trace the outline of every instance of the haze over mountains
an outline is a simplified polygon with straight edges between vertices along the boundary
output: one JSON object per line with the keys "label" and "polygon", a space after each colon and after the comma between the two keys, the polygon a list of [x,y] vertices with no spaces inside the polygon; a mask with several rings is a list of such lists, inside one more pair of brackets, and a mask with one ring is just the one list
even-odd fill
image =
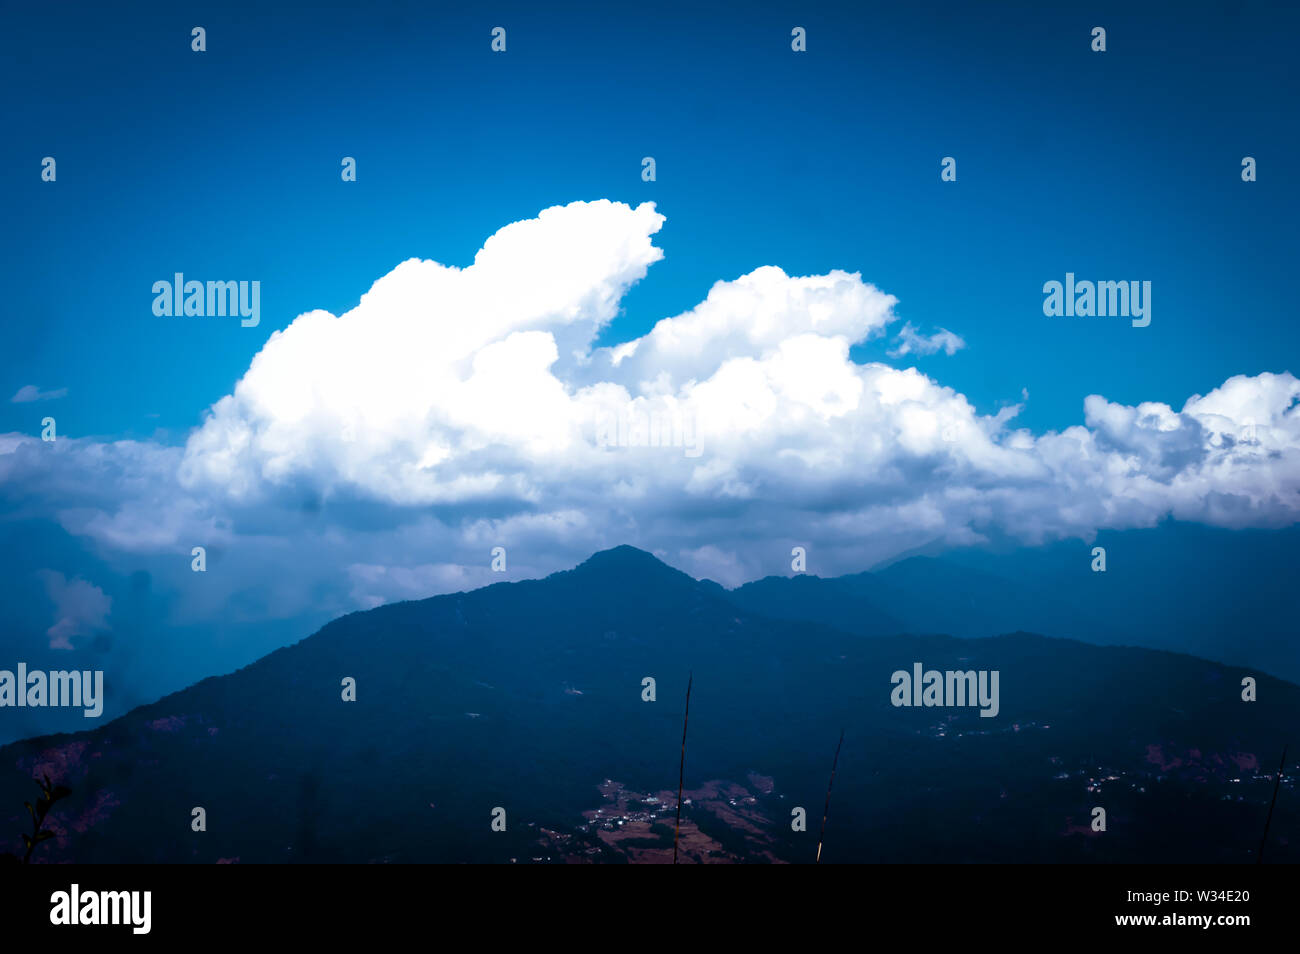
{"label": "haze over mountains", "polygon": [[[835,738],[846,731],[827,832],[826,861],[1251,861],[1258,846],[1277,758],[1300,720],[1300,688],[1271,676],[1165,651],[1099,646],[1018,632],[979,639],[884,633],[897,622],[912,628],[924,601],[910,560],[871,579],[764,581],[731,594],[674,570],[642,551],[623,546],[597,554],[570,572],[351,614],[233,674],[208,679],[91,731],[22,741],[0,749],[0,838],[17,842],[34,776],[46,772],[73,791],[51,818],[57,837],[39,848],[44,861],[660,861],[669,859],[685,680],[694,673],[683,821],[684,854],[688,861],[810,861]],[[981,719],[978,707],[895,707],[890,676],[917,663],[928,669],[999,671],[999,715]],[[1300,801],[1285,780],[1273,822],[1268,861],[1297,860]],[[871,615],[870,599],[901,591],[907,612]],[[964,601],[967,592],[934,586],[930,602]],[[1240,699],[1245,674],[1258,680],[1258,702]],[[795,808],[807,811],[809,832],[791,830]],[[206,832],[190,830],[195,806],[206,810]],[[342,701],[343,678],[356,679],[356,702]],[[1107,831],[1089,825],[1098,806],[1107,810]],[[644,678],[656,679],[656,701],[643,701]],[[506,811],[506,831],[490,828],[497,807]]]}
{"label": "haze over mountains", "polygon": [[814,619],[853,632],[879,636],[906,632],[985,636],[1021,630],[1100,644],[1131,645],[1185,652],[1211,659],[1252,666],[1292,681],[1300,681],[1300,642],[1294,636],[1300,613],[1300,592],[1294,584],[1294,561],[1300,550],[1300,530],[1232,532],[1172,522],[1154,531],[1100,534],[1096,544],[1107,550],[1107,572],[1092,572],[1092,546],[1073,539],[1040,548],[954,550],[939,556],[912,556],[875,571],[822,580],[809,576],[769,577],[732,590],[729,597],[748,609],[788,619]]}

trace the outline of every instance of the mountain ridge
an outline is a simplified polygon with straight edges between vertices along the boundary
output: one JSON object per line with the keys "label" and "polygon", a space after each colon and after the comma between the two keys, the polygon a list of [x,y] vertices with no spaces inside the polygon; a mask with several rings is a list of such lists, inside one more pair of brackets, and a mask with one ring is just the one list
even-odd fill
{"label": "mountain ridge", "polygon": [[[790,805],[820,805],[832,740],[845,727],[831,860],[1116,861],[1203,857],[1247,860],[1268,786],[1264,767],[1300,716],[1300,687],[1257,673],[1261,703],[1240,702],[1241,669],[1179,654],[1013,633],[986,639],[918,635],[865,638],[816,622],[787,622],[753,613],[646,554],[629,548],[536,581],[501,584],[348,614],[232,673],[211,677],[91,730],[12,743],[0,751],[0,840],[20,830],[32,776],[49,772],[73,791],[52,821],[58,837],[41,847],[48,861],[361,861],[664,860],[664,830],[654,811],[675,782],[686,679],[694,674],[686,787],[699,795],[684,813],[692,860],[808,860],[808,843],[788,826]],[[1000,713],[984,719],[975,708],[901,708],[891,703],[891,672],[925,669],[1000,671]],[[1086,820],[1092,779],[1114,777],[1106,802],[1123,837],[1101,841],[1068,833]],[[1300,846],[1292,793],[1285,785],[1276,825],[1279,861]],[[1211,851],[1193,836],[1204,825],[1229,834]],[[488,813],[499,805],[514,819],[507,832],[493,833]],[[626,838],[600,820],[602,806],[619,811]],[[193,807],[206,809],[207,831],[188,830]],[[345,678],[355,679],[355,701],[342,701]],[[994,835],[1017,825],[1028,826],[1018,840]],[[646,678],[654,679],[655,701],[646,701]],[[1249,771],[1246,789],[1232,775]]]}
{"label": "mountain ridge", "polygon": [[[468,590],[398,601],[367,609],[359,609],[336,618],[297,641],[278,648],[230,672],[214,674],[130,710],[99,726],[73,732],[48,733],[0,745],[0,752],[12,744],[75,736],[106,727],[135,713],[160,705],[197,687],[241,673],[313,639],[332,632],[343,622],[357,617],[383,613],[397,608],[439,603],[520,587],[530,587],[550,581],[589,582],[610,571],[652,570],[661,579],[676,583],[682,590],[721,600],[742,610],[761,616],[768,615],[755,607],[755,600],[734,600],[738,594],[765,586],[814,587],[830,586],[840,588],[860,579],[875,577],[875,571],[866,571],[835,577],[822,577],[815,574],[771,575],[728,589],[711,580],[694,578],[649,552],[626,543],[596,552],[573,568],[556,571],[541,578],[498,582]],[[1024,636],[1082,645],[1099,645],[1088,641],[1025,629],[1013,628],[981,637],[957,637],[987,639]],[[1115,649],[1135,649],[1184,657],[1203,662],[1218,663],[1192,653],[1130,643],[1102,644]],[[779,621],[811,620],[849,636],[860,635],[854,629],[827,623],[815,613],[811,616],[772,616]],[[901,626],[878,634],[901,637],[916,635],[950,637],[954,634],[937,630],[910,630]],[[914,560],[940,562],[927,554],[890,563],[891,568]],[[1263,675],[1280,683],[1300,687],[1300,683],[1269,673]],[[619,589],[635,589],[637,580],[624,576]]]}

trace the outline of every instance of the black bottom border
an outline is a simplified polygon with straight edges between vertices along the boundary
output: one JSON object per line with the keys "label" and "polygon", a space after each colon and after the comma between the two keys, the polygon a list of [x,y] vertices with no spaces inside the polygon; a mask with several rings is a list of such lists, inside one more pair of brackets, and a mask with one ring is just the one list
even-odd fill
{"label": "black bottom border", "polygon": [[[487,938],[552,936],[578,942],[613,941],[659,932],[662,939],[742,938],[751,933],[767,941],[784,926],[810,939],[849,930],[859,937],[903,933],[928,942],[940,938],[1013,940],[1129,934],[1146,940],[1203,937],[1217,944],[1292,933],[1295,890],[1289,866],[822,866],[815,872],[760,870],[681,874],[662,881],[655,872],[593,875],[589,866],[539,866],[529,871],[477,866],[30,866],[11,866],[0,875],[0,929],[7,939],[33,934],[146,943],[178,941],[379,938],[392,931],[415,930],[426,939]],[[74,883],[83,912],[90,892],[149,892],[149,931],[137,934],[132,924],[55,924],[62,891],[70,911]]]}

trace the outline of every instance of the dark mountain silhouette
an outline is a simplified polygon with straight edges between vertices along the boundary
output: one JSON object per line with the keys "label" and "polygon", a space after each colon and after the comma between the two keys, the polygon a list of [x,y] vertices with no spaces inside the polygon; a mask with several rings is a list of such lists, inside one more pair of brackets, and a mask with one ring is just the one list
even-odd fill
{"label": "dark mountain silhouette", "polygon": [[1021,630],[1105,645],[1131,645],[1185,652],[1237,665],[1258,667],[1291,681],[1300,681],[1300,644],[1291,635],[1300,612],[1300,591],[1293,585],[1295,554],[1300,551],[1300,527],[1269,531],[1231,531],[1170,522],[1157,530],[1104,533],[1095,543],[1107,547],[1108,572],[1092,572],[1091,545],[1074,540],[1033,548],[950,550],[941,557],[917,554],[875,571],[822,580],[814,576],[767,577],[729,592],[734,602],[750,610],[784,619],[813,619],[859,634],[936,633],[979,638]]}
{"label": "dark mountain silhouette", "polygon": [[876,571],[825,579],[813,575],[771,576],[729,591],[729,598],[738,605],[755,612],[787,620],[809,619],[859,634],[871,636],[905,633],[938,633],[961,636],[987,636],[1019,630],[1050,633],[1097,643],[1141,642],[1141,635],[1098,615],[1088,604],[1087,590],[1074,580],[1072,586],[1058,580],[1024,582],[932,557],[915,556]]}
{"label": "dark mountain silhouette", "polygon": [[725,594],[738,606],[755,613],[783,620],[804,620],[820,623],[852,633],[869,636],[897,635],[915,628],[883,608],[881,604],[895,603],[901,594],[869,574],[824,579],[810,574],[787,577],[768,577],[744,585]]}
{"label": "dark mountain silhouette", "polygon": [[[1019,632],[986,639],[885,635],[890,615],[861,620],[880,600],[879,580],[804,581],[734,594],[676,571],[640,550],[620,546],[543,580],[506,584],[351,614],[235,673],[210,678],[92,731],[28,740],[0,748],[0,829],[18,842],[33,777],[45,774],[72,790],[44,823],[57,836],[42,845],[43,861],[215,862],[654,861],[668,859],[687,673],[694,672],[681,842],[684,860],[812,861],[830,762],[841,727],[845,734],[822,861],[1251,861],[1258,847],[1279,752],[1300,723],[1300,687],[1264,675],[1168,652],[1091,645]],[[983,719],[976,707],[893,707],[891,674],[917,662],[928,669],[998,670],[1000,713]],[[1268,861],[1299,861],[1300,799],[1285,780],[1271,824]],[[1241,679],[1257,677],[1259,702],[1241,701]],[[1090,829],[1093,807],[1106,808],[1107,831]],[[356,702],[341,699],[343,678],[356,679]],[[190,830],[195,807],[205,809],[207,831]],[[657,701],[642,701],[644,678],[656,679]],[[791,830],[799,807],[808,815],[807,831]],[[491,829],[496,808],[505,809],[506,831]],[[774,618],[795,613],[808,592],[804,618]],[[829,611],[831,590],[847,595]]]}

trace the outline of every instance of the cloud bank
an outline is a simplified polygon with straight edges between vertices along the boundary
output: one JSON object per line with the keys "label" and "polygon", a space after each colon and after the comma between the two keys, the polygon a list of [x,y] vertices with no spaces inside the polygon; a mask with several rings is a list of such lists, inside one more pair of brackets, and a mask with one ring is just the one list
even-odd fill
{"label": "cloud bank", "polygon": [[[393,268],[343,316],[312,310],[271,336],[229,395],[215,403],[181,448],[142,443],[0,437],[0,475],[7,510],[49,515],[111,560],[113,554],[173,554],[186,569],[192,544],[222,555],[233,586],[279,572],[263,612],[284,612],[329,590],[349,608],[491,583],[488,551],[507,546],[512,577],[569,566],[595,549],[625,542],[651,549],[687,570],[731,583],[787,569],[791,545],[809,546],[818,574],[849,573],[926,543],[968,544],[999,534],[1031,543],[1154,524],[1167,517],[1229,527],[1286,526],[1300,517],[1300,381],[1288,373],[1238,376],[1176,408],[1160,403],[1118,405],[1099,395],[1081,396],[1083,423],[1036,435],[1014,425],[1019,406],[981,415],[963,395],[913,368],[850,360],[850,346],[887,333],[896,299],[850,272],[794,277],[771,265],[716,284],[694,309],[660,321],[643,337],[608,348],[593,345],[629,290],[663,254],[652,242],[665,219],[653,206],[600,201],[556,207],[497,231],[465,269],[412,259]],[[892,356],[956,351],[965,342],[947,329],[926,338],[906,324]]]}

